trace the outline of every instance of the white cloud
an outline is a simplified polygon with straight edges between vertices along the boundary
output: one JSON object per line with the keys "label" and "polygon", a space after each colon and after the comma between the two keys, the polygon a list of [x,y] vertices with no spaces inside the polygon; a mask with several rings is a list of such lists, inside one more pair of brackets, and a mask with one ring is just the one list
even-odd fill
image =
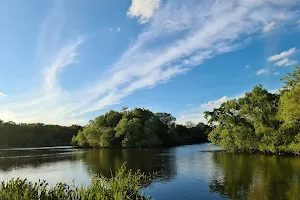
{"label": "white cloud", "polygon": [[265,33],[271,31],[274,27],[276,23],[274,21],[268,24],[263,28],[263,32]]}
{"label": "white cloud", "polygon": [[116,30],[116,32],[120,32],[121,30],[121,28],[119,26]]}
{"label": "white cloud", "polygon": [[5,94],[1,92],[0,93],[0,98],[6,97],[6,94]]}
{"label": "white cloud", "polygon": [[276,88],[278,89],[268,89],[269,92],[274,94],[277,93],[277,95],[280,91],[280,89]]}
{"label": "white cloud", "polygon": [[37,46],[37,63],[42,69],[42,76],[38,84],[26,91],[26,94],[22,94],[19,96],[10,96],[10,102],[5,104],[0,105],[0,118],[7,121],[24,122],[38,122],[64,124],[83,123],[85,120],[79,118],[75,119],[70,117],[77,104],[74,103],[78,97],[66,91],[62,88],[58,79],[60,73],[66,68],[76,63],[76,58],[79,56],[78,49],[84,41],[84,37],[79,37],[74,40],[68,40],[68,42],[62,42],[61,34],[63,25],[65,20],[61,2],[60,1],[56,1],[53,7],[43,22],[41,23]]}
{"label": "white cloud", "polygon": [[290,56],[296,52],[296,47],[292,48],[286,51],[284,51],[278,54],[271,56],[266,60],[270,61],[275,61],[280,60],[286,58]]}
{"label": "white cloud", "polygon": [[85,39],[83,38],[77,38],[77,40],[76,41],[66,45],[61,48],[59,52],[55,55],[53,60],[45,70],[45,86],[47,90],[49,90],[56,89],[57,85],[57,73],[65,67],[66,67],[72,64],[76,63],[75,59],[78,55],[77,50],[79,46],[83,43]]}
{"label": "white cloud", "polygon": [[278,61],[275,63],[273,64],[277,66],[282,66],[289,62],[289,59],[285,58],[286,59],[283,59],[279,61]]}
{"label": "white cloud", "polygon": [[279,76],[280,73],[278,72],[274,72],[273,75],[275,76]]}
{"label": "white cloud", "polygon": [[135,17],[138,18],[139,23],[143,24],[149,21],[149,19],[153,16],[155,11],[159,8],[161,4],[160,0],[132,0],[132,3],[127,13],[127,16],[131,17]]}
{"label": "white cloud", "polygon": [[206,110],[210,110],[214,108],[218,107],[223,103],[228,101],[229,100],[227,96],[225,96],[217,100],[213,101],[211,101],[207,103],[202,104],[200,107],[206,109]]}
{"label": "white cloud", "polygon": [[250,68],[250,67],[249,63],[247,66],[246,64],[246,68]]}
{"label": "white cloud", "polygon": [[[200,122],[205,123],[207,123],[207,121],[204,116],[205,116],[204,112],[207,111],[213,111],[214,108],[218,108],[220,107],[222,103],[235,99],[242,98],[240,97],[244,97],[246,92],[243,92],[238,95],[230,97],[224,96],[219,99],[214,100],[206,103],[204,103],[199,106],[191,108],[186,109],[179,114],[176,121],[177,124],[184,124],[188,121],[191,121],[196,124]],[[278,87],[277,89],[269,89],[267,90],[271,93],[278,93],[279,91]]]}
{"label": "white cloud", "polygon": [[295,60],[290,60],[286,63],[285,64],[284,66],[293,66],[297,64],[299,62]]}
{"label": "white cloud", "polygon": [[179,124],[185,125],[187,121],[190,121],[196,124],[200,122],[205,123],[207,123],[207,120],[205,118],[205,114],[203,112],[205,111],[201,111],[198,107],[197,109],[191,109],[190,111],[186,111],[186,113],[182,113],[179,117],[177,117],[176,123]]}
{"label": "white cloud", "polygon": [[[260,32],[264,25],[273,21],[286,21],[292,19],[289,9],[294,3],[285,3],[292,0],[283,0],[279,1],[263,0],[256,1],[248,0],[241,1],[237,0],[221,1],[184,1],[176,0],[168,1],[160,6],[160,1],[150,1],[156,3],[154,7],[143,7],[146,1],[140,1],[134,0],[129,11],[129,16],[138,17],[141,22],[145,22],[152,18],[149,23],[125,52],[100,78],[86,87],[81,87],[68,92],[59,81],[64,77],[63,70],[76,63],[79,55],[79,49],[85,40],[80,37],[67,43],[57,41],[69,40],[69,38],[60,38],[65,34],[60,34],[60,29],[64,28],[63,21],[64,12],[58,12],[60,6],[52,11],[46,19],[51,23],[44,23],[40,36],[39,45],[43,51],[39,51],[39,58],[43,58],[39,66],[47,66],[42,69],[44,73],[38,89],[34,88],[27,96],[15,97],[12,102],[0,105],[0,118],[21,122],[38,122],[66,124],[88,122],[83,114],[102,109],[121,102],[123,98],[138,90],[150,88],[167,81],[178,75],[185,73],[206,60],[222,54],[242,48],[250,42],[249,38],[254,34]],[[203,113],[196,113],[197,117],[203,117]],[[163,43],[164,39],[168,39],[168,43]],[[144,12],[145,8],[153,11]],[[173,22],[166,26],[166,21]],[[55,47],[49,51],[47,47]]]}
{"label": "white cloud", "polygon": [[257,75],[261,75],[268,72],[268,69],[261,69],[257,71],[256,74]]}
{"label": "white cloud", "polygon": [[220,106],[221,104],[230,100],[239,98],[244,96],[244,93],[241,94],[234,97],[230,97],[224,96],[219,99],[215,100],[202,104],[199,106],[187,109],[182,112],[177,119],[176,123],[179,124],[185,124],[187,120],[188,121],[191,121],[196,124],[200,122],[205,123],[207,123],[207,121],[204,116],[205,116],[204,113],[206,111],[211,111],[215,108],[221,107]]}
{"label": "white cloud", "polygon": [[295,60],[290,60],[286,58],[284,59],[283,59],[279,61],[278,60],[275,64],[274,62],[274,65],[279,66],[292,66],[297,64],[297,61]]}

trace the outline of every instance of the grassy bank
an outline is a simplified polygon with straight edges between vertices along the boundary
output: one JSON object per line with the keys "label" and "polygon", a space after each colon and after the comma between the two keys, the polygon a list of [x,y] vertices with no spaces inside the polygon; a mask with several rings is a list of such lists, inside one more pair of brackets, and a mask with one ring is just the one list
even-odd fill
{"label": "grassy bank", "polygon": [[107,178],[101,175],[93,177],[90,186],[86,187],[85,186],[77,187],[74,185],[70,186],[63,183],[58,183],[51,188],[46,181],[33,182],[27,181],[29,180],[13,179],[1,183],[0,188],[0,199],[3,200],[117,200],[150,199],[149,197],[145,197],[141,192],[141,189],[151,183],[151,177],[139,171],[136,172],[128,171],[124,165],[110,178]]}

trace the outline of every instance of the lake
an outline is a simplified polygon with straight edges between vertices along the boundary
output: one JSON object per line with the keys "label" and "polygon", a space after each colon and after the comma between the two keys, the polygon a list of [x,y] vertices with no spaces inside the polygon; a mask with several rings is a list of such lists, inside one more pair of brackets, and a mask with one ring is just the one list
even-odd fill
{"label": "lake", "polygon": [[134,170],[139,169],[147,173],[159,171],[157,176],[149,187],[145,189],[145,193],[151,195],[153,200],[170,199],[174,200],[185,199],[221,199],[225,198],[232,199],[299,199],[300,195],[300,158],[293,156],[286,156],[255,154],[229,153],[223,152],[217,147],[210,146],[209,144],[200,144],[161,149],[91,149],[85,150],[60,147],[56,148],[0,150],[0,180],[6,180],[12,177],[28,178],[30,180],[46,179],[51,185],[61,181],[70,184],[74,181],[77,185],[89,185],[90,178],[93,173],[101,173],[108,176],[117,169],[125,162],[127,162],[127,167]]}

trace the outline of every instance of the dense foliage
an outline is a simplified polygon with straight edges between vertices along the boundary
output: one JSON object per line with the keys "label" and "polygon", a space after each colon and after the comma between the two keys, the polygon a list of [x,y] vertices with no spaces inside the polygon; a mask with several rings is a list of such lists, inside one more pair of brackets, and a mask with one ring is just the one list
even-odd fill
{"label": "dense foliage", "polygon": [[79,200],[83,199],[90,200],[127,200],[150,199],[143,196],[140,191],[143,187],[149,185],[151,182],[151,177],[139,171],[135,172],[126,170],[124,164],[115,174],[113,177],[109,178],[102,176],[95,176],[88,187],[83,186],[79,188],[74,186],[69,186],[60,182],[53,187],[49,187],[47,181],[41,181],[33,183],[26,180],[17,179],[13,179],[7,182],[2,182],[0,186],[0,200],[7,200],[15,199],[22,200],[70,200]]}
{"label": "dense foliage", "polygon": [[69,145],[73,135],[76,135],[81,128],[80,126],[76,125],[68,126],[70,127],[55,125],[47,125],[39,123],[35,124],[17,124],[13,122],[5,122],[0,119],[0,148],[17,147],[31,147],[54,146]]}
{"label": "dense foliage", "polygon": [[136,108],[133,110],[123,109],[121,112],[111,111],[90,121],[88,125],[81,131],[79,131],[78,135],[73,137],[72,142],[73,145],[77,145],[83,147],[132,147],[136,148],[145,147],[156,147],[177,145],[186,144],[198,143],[207,141],[207,134],[211,131],[210,126],[200,123],[196,126],[192,125],[188,127],[181,125],[176,125],[175,122],[176,119],[171,115],[167,113],[154,113],[147,109],[141,108]]}
{"label": "dense foliage", "polygon": [[256,151],[276,153],[287,152],[289,153],[300,154],[300,67],[296,67],[294,73],[288,73],[286,77],[282,78],[284,86],[279,94],[273,94],[269,92],[260,85],[255,87],[251,92],[247,92],[244,97],[238,99],[234,99],[224,103],[220,107],[215,109],[211,112],[204,113],[210,124],[214,126],[213,130],[209,135],[209,140],[214,144],[219,145],[224,148],[230,150],[249,151],[251,152]]}

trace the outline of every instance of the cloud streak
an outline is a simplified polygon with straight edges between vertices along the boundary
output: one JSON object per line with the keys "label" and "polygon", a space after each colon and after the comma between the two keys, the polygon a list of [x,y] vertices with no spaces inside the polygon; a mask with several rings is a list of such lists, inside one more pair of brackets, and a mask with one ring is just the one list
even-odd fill
{"label": "cloud streak", "polygon": [[[93,82],[93,86],[79,88],[72,92],[68,91],[60,84],[59,75],[66,68],[76,64],[80,48],[86,39],[80,37],[67,43],[62,41],[60,31],[61,27],[60,18],[55,15],[61,8],[56,8],[46,19],[52,23],[45,23],[40,38],[45,38],[39,42],[43,48],[54,45],[51,55],[42,54],[46,61],[42,63],[44,75],[41,88],[27,99],[25,105],[16,99],[9,104],[0,107],[0,118],[21,122],[35,122],[39,121],[49,123],[69,124],[86,122],[85,114],[108,107],[121,102],[123,98],[138,90],[155,87],[156,85],[164,83],[176,76],[185,73],[209,59],[228,52],[235,51],[249,44],[251,36],[262,31],[265,26],[274,21],[287,21],[293,19],[293,14],[287,10],[293,6],[295,1],[289,0],[274,1],[268,0],[253,1],[247,0],[214,1],[181,1],[177,0],[167,1],[162,4],[158,0],[144,1],[133,0],[128,12],[130,17],[137,17],[140,23],[148,23],[143,30],[120,58],[104,72],[102,77]],[[45,37],[52,30],[57,30],[49,37]],[[167,38],[174,38],[170,41],[164,42]],[[284,57],[282,54],[276,57]],[[51,44],[47,45],[48,40]]]}
{"label": "cloud streak", "polygon": [[268,69],[261,69],[257,71],[256,74],[258,76],[268,72]]}
{"label": "cloud streak", "polygon": [[68,66],[76,63],[76,60],[75,60],[78,55],[77,48],[83,43],[85,39],[83,38],[77,38],[77,40],[76,41],[66,45],[61,48],[57,55],[55,55],[53,60],[45,70],[44,74],[45,80],[45,86],[46,90],[52,90],[57,89],[58,86],[57,81],[57,76],[59,71]]}
{"label": "cloud streak", "polygon": [[263,30],[264,33],[271,31],[273,28],[274,30],[274,28],[276,24],[274,21],[270,23],[265,26]]}
{"label": "cloud streak", "polygon": [[279,60],[284,59],[290,56],[296,52],[296,47],[295,47],[293,48],[292,48],[286,51],[280,52],[282,53],[276,54],[274,55],[269,57],[267,60],[271,62],[271,61],[275,61]]}
{"label": "cloud streak", "polygon": [[292,60],[288,58],[293,55],[296,51],[296,47],[295,47],[285,51],[281,52],[281,53],[271,56],[266,60],[270,62],[275,62],[274,65],[279,67],[283,66],[287,67],[288,66],[293,66],[297,64],[298,62],[296,60]]}
{"label": "cloud streak", "polygon": [[297,62],[296,60],[290,60],[286,58],[284,59],[283,59],[274,63],[274,65],[279,66],[279,67],[282,66],[292,66],[298,63]]}

